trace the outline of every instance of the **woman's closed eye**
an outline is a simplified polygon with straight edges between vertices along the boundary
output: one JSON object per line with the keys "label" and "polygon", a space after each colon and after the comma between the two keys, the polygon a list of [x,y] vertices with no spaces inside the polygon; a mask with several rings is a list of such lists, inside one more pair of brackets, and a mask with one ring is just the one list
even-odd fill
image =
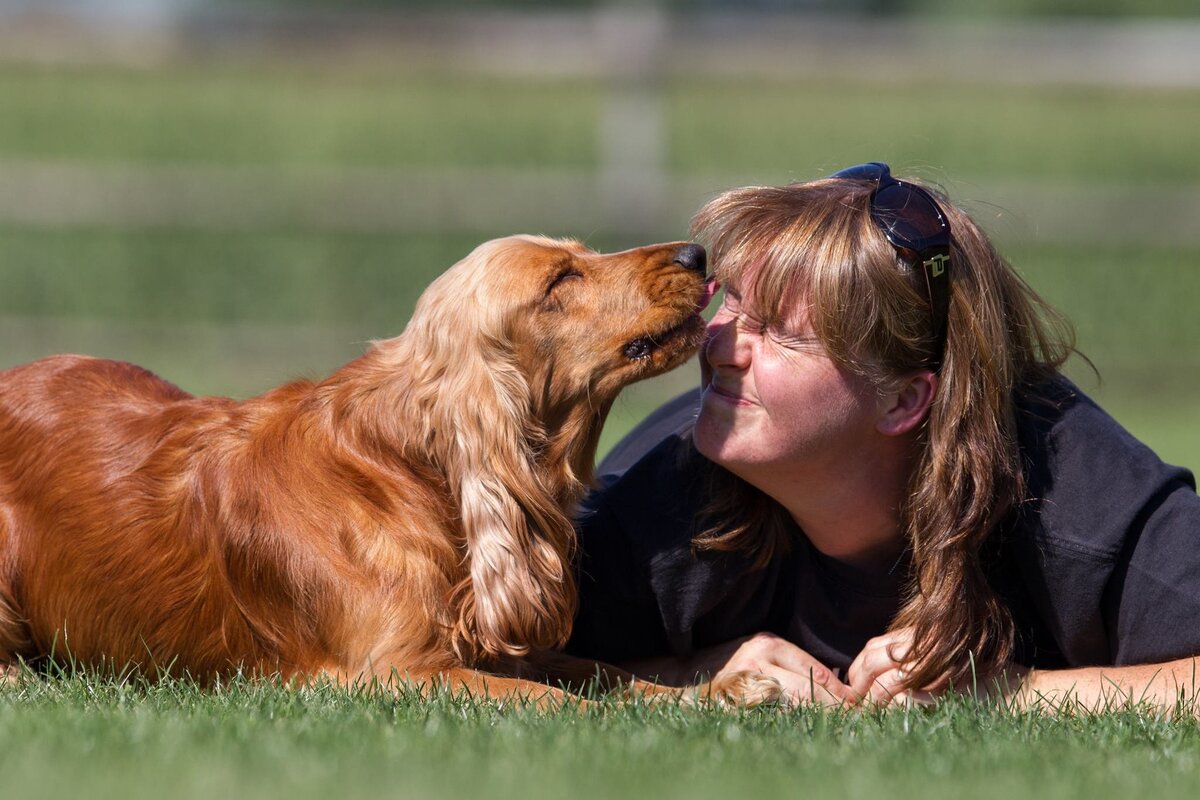
{"label": "woman's closed eye", "polygon": [[727,287],[722,302],[722,307],[724,311],[733,317],[739,329],[755,335],[761,335],[767,332],[768,327],[766,323],[744,308],[741,299],[736,292]]}
{"label": "woman's closed eye", "polygon": [[824,347],[812,332],[798,333],[789,330],[780,322],[769,322],[757,316],[745,307],[737,291],[726,287],[722,303],[722,310],[731,317],[738,330],[750,335],[759,337],[784,350],[795,353],[825,353]]}
{"label": "woman's closed eye", "polygon": [[769,326],[763,321],[753,316],[743,312],[738,314],[736,321],[739,329],[756,336],[761,336],[769,332]]}
{"label": "woman's closed eye", "polygon": [[800,351],[823,351],[823,347],[817,338],[813,335],[805,335],[788,332],[772,326],[765,329],[766,336],[775,344],[786,349]]}

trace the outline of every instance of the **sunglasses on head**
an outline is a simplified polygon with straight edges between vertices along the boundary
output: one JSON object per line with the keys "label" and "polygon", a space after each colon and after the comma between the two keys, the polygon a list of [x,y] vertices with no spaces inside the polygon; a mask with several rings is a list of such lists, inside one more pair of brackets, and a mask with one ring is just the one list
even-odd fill
{"label": "sunglasses on head", "polygon": [[949,303],[950,225],[932,194],[919,186],[893,178],[889,166],[881,162],[870,162],[844,169],[834,174],[832,178],[866,181],[876,184],[870,199],[870,213],[872,219],[903,260],[915,269],[919,265],[923,272],[931,313],[931,328],[935,354],[929,367],[936,372],[940,367],[945,344]]}

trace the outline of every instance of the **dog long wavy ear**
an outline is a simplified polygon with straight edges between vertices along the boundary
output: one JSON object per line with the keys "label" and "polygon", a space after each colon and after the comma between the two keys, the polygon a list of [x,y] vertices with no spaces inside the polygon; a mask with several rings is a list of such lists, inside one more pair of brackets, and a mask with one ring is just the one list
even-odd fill
{"label": "dog long wavy ear", "polygon": [[470,579],[458,588],[460,656],[524,655],[532,648],[550,648],[565,645],[575,613],[576,597],[571,560],[574,534],[570,520],[534,467],[538,431],[528,430],[528,388],[519,372],[509,364],[499,370],[489,364],[483,390],[474,397],[457,427],[455,463],[448,473],[456,485],[469,557]]}
{"label": "dog long wavy ear", "polygon": [[405,333],[422,339],[416,346],[419,379],[408,397],[424,427],[421,448],[433,454],[457,500],[470,574],[454,590],[456,650],[465,663],[502,655],[523,656],[531,649],[562,646],[569,634],[575,611],[576,596],[571,559],[575,537],[570,518],[536,469],[536,457],[545,444],[545,430],[531,417],[532,399],[529,385],[512,352],[511,338],[499,320],[462,319],[459,313],[453,319],[428,320]]}

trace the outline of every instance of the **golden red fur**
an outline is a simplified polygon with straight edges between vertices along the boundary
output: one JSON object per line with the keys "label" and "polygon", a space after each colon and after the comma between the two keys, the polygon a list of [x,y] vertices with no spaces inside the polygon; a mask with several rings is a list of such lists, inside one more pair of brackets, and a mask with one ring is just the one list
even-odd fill
{"label": "golden red fur", "polygon": [[[73,356],[52,357],[0,374],[0,669],[55,653],[84,664],[171,671],[204,680],[238,669],[302,680],[326,675],[343,682],[397,675],[420,681],[435,679],[495,695],[556,693],[513,675],[576,681],[594,675],[598,666],[552,653],[569,635],[576,599],[571,562],[574,535],[569,515],[588,482],[601,425],[618,391],[630,382],[673,368],[693,353],[702,334],[703,251],[680,244],[657,245],[612,255],[595,254],[575,242],[515,236],[484,244],[431,285],[402,336],[375,343],[368,353],[319,382],[296,381],[247,401],[195,397],[131,364]],[[752,680],[713,688],[737,695],[764,689]],[[628,678],[617,669],[601,668],[602,677]]]}

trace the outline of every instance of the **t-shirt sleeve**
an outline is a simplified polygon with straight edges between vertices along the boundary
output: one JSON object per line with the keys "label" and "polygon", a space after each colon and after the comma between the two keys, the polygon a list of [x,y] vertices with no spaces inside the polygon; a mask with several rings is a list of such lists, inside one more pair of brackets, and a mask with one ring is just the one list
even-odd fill
{"label": "t-shirt sleeve", "polygon": [[696,418],[701,400],[701,390],[697,387],[682,393],[658,408],[613,446],[597,468],[597,474],[614,478],[623,475],[665,440],[684,436],[691,428]]}
{"label": "t-shirt sleeve", "polygon": [[1120,560],[1109,583],[1107,620],[1110,628],[1110,641],[1114,647],[1113,660],[1117,665],[1155,663],[1200,655],[1200,499],[1190,485],[1175,480],[1144,509],[1143,522],[1127,542],[1127,557]]}

